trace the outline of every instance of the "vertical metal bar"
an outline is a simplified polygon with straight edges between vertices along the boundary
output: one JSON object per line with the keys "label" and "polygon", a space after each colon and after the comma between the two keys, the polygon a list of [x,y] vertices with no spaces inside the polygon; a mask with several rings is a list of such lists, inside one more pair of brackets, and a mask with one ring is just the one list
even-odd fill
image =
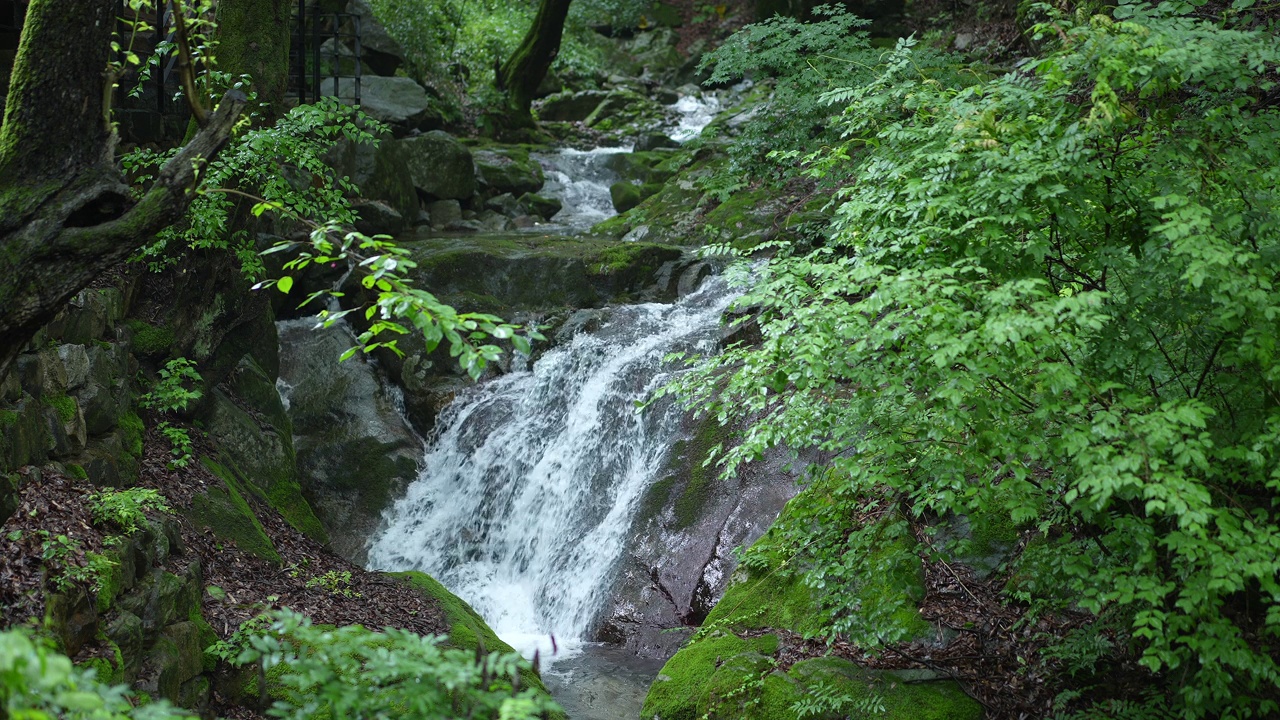
{"label": "vertical metal bar", "polygon": [[320,65],[320,39],[321,35],[320,20],[321,15],[317,14],[312,20],[313,26],[312,49],[313,64],[314,98],[318,101],[321,96]]}
{"label": "vertical metal bar", "polygon": [[333,17],[333,47],[331,51],[331,74],[333,79],[334,91],[334,96],[340,98],[340,61],[341,55],[340,51],[341,43],[340,29],[341,17],[336,14]]}
{"label": "vertical metal bar", "polygon": [[354,35],[354,104],[358,106],[361,102],[362,66],[362,47],[360,17],[357,15],[352,15]]}
{"label": "vertical metal bar", "polygon": [[297,77],[299,100],[299,104],[305,104],[307,92],[306,57],[306,0],[298,0],[297,32],[291,39],[295,44],[294,52],[290,54],[297,60]]}

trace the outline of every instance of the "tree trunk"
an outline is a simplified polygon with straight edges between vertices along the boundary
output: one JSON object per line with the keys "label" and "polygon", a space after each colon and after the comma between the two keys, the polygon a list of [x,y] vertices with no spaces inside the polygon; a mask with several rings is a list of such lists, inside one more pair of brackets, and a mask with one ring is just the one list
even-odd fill
{"label": "tree trunk", "polygon": [[541,0],[535,19],[518,48],[506,62],[497,69],[496,88],[505,94],[504,116],[499,120],[509,129],[530,128],[534,126],[531,111],[531,104],[538,88],[559,51],[564,26],[571,0]]}
{"label": "tree trunk", "polygon": [[112,157],[114,136],[108,123],[109,84],[106,74],[118,0],[32,0],[27,12],[0,134],[0,378],[34,333],[98,274],[126,258],[186,211],[201,168],[224,145],[246,101],[242,92],[230,92],[198,134],[159,172],[155,185],[135,203]]}
{"label": "tree trunk", "polygon": [[268,123],[285,112],[284,97],[287,89],[289,70],[289,46],[291,38],[291,10],[294,4],[288,0],[223,0],[217,4],[218,68],[235,76],[248,74],[260,101],[268,104],[271,117],[264,119]]}

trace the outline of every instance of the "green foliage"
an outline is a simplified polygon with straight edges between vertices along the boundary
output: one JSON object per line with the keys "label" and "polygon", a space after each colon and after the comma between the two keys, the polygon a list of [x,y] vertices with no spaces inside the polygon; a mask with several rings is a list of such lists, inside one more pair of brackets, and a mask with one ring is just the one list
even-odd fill
{"label": "green foliage", "polygon": [[[506,61],[513,53],[532,23],[538,3],[514,3],[497,0],[373,0],[374,13],[405,50],[409,74],[430,86],[455,86],[469,93],[482,104],[496,97],[493,85],[495,65]],[[605,58],[588,23],[599,16],[598,8],[617,8],[638,18],[638,7],[647,4],[630,0],[579,0],[572,9],[552,71],[564,76],[589,78],[603,71]]]}
{"label": "green foliage", "polygon": [[[351,263],[364,272],[361,282],[365,290],[374,294],[374,299],[363,309],[365,320],[371,324],[356,337],[357,345],[343,353],[341,360],[350,359],[357,351],[368,353],[383,347],[401,356],[397,337],[416,331],[422,334],[428,352],[433,351],[442,341],[447,342],[450,352],[473,379],[477,379],[489,363],[498,360],[503,350],[496,345],[479,343],[488,338],[510,341],[517,351],[529,354],[531,339],[544,339],[536,329],[526,329],[524,335],[518,334],[521,328],[504,322],[498,317],[480,313],[459,313],[427,291],[413,287],[411,279],[405,276],[416,266],[407,249],[397,246],[386,236],[369,237],[357,232],[343,232],[335,226],[317,226],[311,234],[309,244],[301,245],[283,240],[265,253],[292,251],[297,255],[283,265],[286,272],[301,272],[312,264]],[[324,309],[319,315],[322,327],[329,327],[360,307],[332,312]],[[269,280],[256,284],[255,288],[275,287],[286,294],[293,288],[293,276],[285,275],[278,280]],[[314,292],[302,301],[304,305],[324,296],[341,297],[342,293],[328,288]]]}
{"label": "green foliage", "polygon": [[806,694],[796,700],[790,708],[800,720],[813,717],[823,717],[833,714],[847,717],[852,716],[873,716],[885,713],[885,707],[883,699],[877,695],[855,696],[845,688],[841,688],[826,682],[819,681],[808,686]]}
{"label": "green foliage", "polygon": [[[260,632],[253,630],[243,633],[244,644],[233,660],[234,664],[261,663],[266,672],[278,667],[284,671],[277,677],[284,691],[268,714],[288,720],[302,720],[321,713],[354,719],[388,717],[443,718],[467,717],[512,720],[531,720],[557,708],[544,693],[520,687],[519,669],[528,663],[515,654],[492,653],[488,655],[442,647],[443,639],[391,628],[379,633],[356,626],[328,629],[313,626],[308,618],[284,609],[257,621]],[[228,656],[228,648],[218,649]]]}
{"label": "green foliage", "polygon": [[155,427],[166,439],[170,444],[171,457],[169,463],[169,468],[184,468],[188,466],[193,458],[193,445],[188,429],[174,425],[167,421],[163,421]]}
{"label": "green foliage", "polygon": [[21,630],[0,631],[0,715],[18,720],[172,720],[191,717],[162,701],[134,707],[129,690],[124,686],[112,686],[98,682],[93,671],[75,667],[67,657],[34,641]]}
{"label": "green foliage", "polygon": [[726,453],[727,468],[776,444],[832,452],[841,480],[803,498],[777,532],[806,556],[809,580],[827,603],[828,634],[846,632],[867,648],[880,642],[845,588],[867,571],[878,525],[856,523],[867,497],[882,497],[918,516],[1003,514],[1040,535],[1033,581],[1016,565],[1014,591],[1033,601],[1120,613],[1145,668],[1178,678],[1166,686],[1175,712],[1182,717],[1260,717],[1278,712],[1280,674],[1273,648],[1280,631],[1280,375],[1274,322],[1280,314],[1280,114],[1274,102],[1280,41],[1272,34],[1231,30],[1172,8],[1125,4],[1125,19],[1054,17],[1040,33],[1054,48],[1010,75],[962,81],[905,41],[876,64],[869,82],[829,91],[824,99],[842,109],[842,144],[797,155],[816,179],[849,178],[826,246],[813,251],[782,249],[741,304],[760,309],[761,344],[734,348],[678,383],[685,398],[722,420],[738,416],[750,423],[741,446]]}
{"label": "green foliage", "polygon": [[186,410],[190,403],[202,397],[200,386],[202,379],[193,362],[185,358],[176,358],[166,363],[165,367],[158,371],[158,379],[150,391],[139,399],[139,405],[144,408],[155,410],[160,413],[179,412]]}
{"label": "green foliage", "polygon": [[38,530],[41,540],[41,558],[46,568],[46,577],[55,590],[65,593],[78,585],[87,586],[93,595],[101,589],[102,581],[111,571],[115,563],[104,555],[92,552],[85,552],[80,542],[63,534],[55,535],[46,530]]}
{"label": "green foliage", "polygon": [[[335,98],[326,97],[313,104],[296,106],[271,126],[251,129],[234,138],[205,171],[200,193],[192,203],[184,222],[160,233],[155,243],[143,249],[140,256],[155,272],[173,263],[189,249],[221,249],[235,254],[248,277],[260,277],[264,269],[251,232],[244,228],[228,230],[247,199],[267,201],[290,218],[302,218],[350,225],[356,218],[346,198],[359,193],[346,177],[336,177],[322,157],[340,138],[355,143],[374,143],[383,126],[358,111],[343,105]],[[177,150],[161,153],[141,148],[123,157],[124,166],[142,192],[152,175]]]}
{"label": "green foliage", "polygon": [[331,570],[321,575],[308,579],[304,585],[309,588],[319,587],[325,590],[331,595],[352,598],[357,598],[363,595],[352,588],[352,577],[349,571],[340,572]]}
{"label": "green foliage", "polygon": [[843,7],[824,5],[813,10],[824,21],[807,23],[780,15],[742,29],[703,57],[699,68],[711,70],[708,85],[732,82],[748,76],[763,84],[773,84],[772,95],[761,99],[762,107],[728,148],[730,162],[725,169],[702,180],[704,189],[723,201],[743,186],[744,178],[766,177],[780,182],[797,174],[793,163],[766,163],[767,155],[793,153],[809,147],[836,143],[839,139],[838,110],[820,99],[822,93],[831,89],[864,83],[873,78],[880,51],[870,46],[867,34],[859,29],[870,23],[847,12]]}
{"label": "green foliage", "polygon": [[95,523],[113,526],[126,536],[146,524],[146,511],[150,510],[163,513],[173,512],[165,500],[157,491],[147,488],[131,488],[123,490],[108,490],[90,495],[87,500]]}

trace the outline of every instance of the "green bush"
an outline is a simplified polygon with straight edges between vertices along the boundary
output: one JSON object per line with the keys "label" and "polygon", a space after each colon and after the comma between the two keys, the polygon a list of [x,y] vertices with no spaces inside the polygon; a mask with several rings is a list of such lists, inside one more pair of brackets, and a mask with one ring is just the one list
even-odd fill
{"label": "green bush", "polygon": [[123,686],[111,686],[99,682],[92,671],[75,667],[68,658],[32,640],[19,630],[0,632],[0,715],[18,720],[48,720],[53,717],[68,720],[173,720],[192,717],[162,701],[135,707],[131,701],[131,693]]}
{"label": "green bush", "polygon": [[559,709],[543,692],[520,687],[519,670],[528,663],[515,654],[492,653],[486,656],[441,646],[444,637],[424,636],[391,628],[379,633],[356,626],[329,628],[313,626],[308,618],[284,609],[256,619],[232,641],[215,646],[211,652],[236,664],[261,663],[268,678],[274,675],[280,687],[270,714],[285,720],[301,720],[318,716],[361,718],[402,717],[447,719],[457,717],[532,720]]}
{"label": "green bush", "polygon": [[1280,386],[1276,323],[1280,310],[1280,110],[1274,101],[1280,38],[1188,15],[1191,6],[1122,4],[1111,16],[1068,18],[1045,7],[1054,24],[1040,28],[1045,55],[1000,78],[960,81],[903,41],[876,64],[870,82],[828,91],[823,98],[841,110],[842,144],[796,154],[815,178],[848,177],[826,246],[814,251],[783,247],[742,303],[759,309],[761,344],[735,348],[679,382],[686,399],[721,417],[740,416],[750,425],[743,444],[726,455],[727,468],[775,444],[832,452],[843,481],[805,502],[776,532],[810,564],[807,580],[827,602],[827,634],[847,633],[867,648],[880,643],[847,589],[868,572],[875,527],[851,525],[865,497],[884,496],[919,517],[1002,515],[1037,532],[1033,582],[1019,582],[1018,591],[1041,608],[1076,606],[1121,623],[1143,666],[1170,679],[1163,686],[1181,717],[1261,717],[1280,712],[1280,673],[1274,649],[1280,628]]}
{"label": "green bush", "polygon": [[155,490],[146,488],[131,488],[123,490],[108,490],[88,496],[88,503],[95,523],[113,526],[127,536],[146,523],[145,511],[150,510],[163,513],[171,513],[170,508],[163,497]]}

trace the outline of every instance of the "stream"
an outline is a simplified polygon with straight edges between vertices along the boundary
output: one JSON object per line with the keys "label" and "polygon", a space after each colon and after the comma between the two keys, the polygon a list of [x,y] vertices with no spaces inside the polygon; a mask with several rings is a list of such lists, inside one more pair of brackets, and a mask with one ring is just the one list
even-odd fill
{"label": "stream", "polygon": [[[627,305],[592,311],[587,327],[544,353],[532,366],[462,390],[438,417],[416,480],[384,515],[384,528],[369,544],[367,565],[372,569],[426,571],[469,603],[504,640],[528,657],[538,654],[547,686],[573,720],[618,720],[637,718],[647,691],[663,661],[638,658],[618,647],[592,641],[596,621],[609,596],[641,499],[662,470],[669,450],[681,434],[682,411],[667,399],[638,409],[678,368],[665,358],[672,352],[711,353],[718,349],[721,316],[738,293],[721,277],[702,278],[706,268],[694,265],[680,281],[681,295],[674,303]],[[588,150],[566,149],[537,156],[548,177],[542,194],[562,200],[563,208],[540,232],[579,233],[614,214],[608,186],[619,179],[608,167],[608,158],[631,148],[599,148]],[[689,96],[674,107],[679,120],[668,132],[681,142],[695,136],[711,119],[720,103],[712,96]]]}

